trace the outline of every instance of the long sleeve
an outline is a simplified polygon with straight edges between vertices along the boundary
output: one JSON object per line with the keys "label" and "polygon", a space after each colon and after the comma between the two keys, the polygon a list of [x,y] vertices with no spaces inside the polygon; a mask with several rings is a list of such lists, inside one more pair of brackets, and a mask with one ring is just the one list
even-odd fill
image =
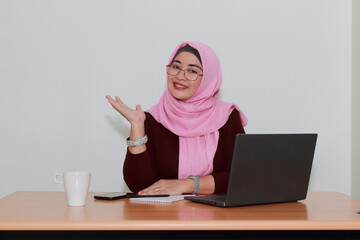
{"label": "long sleeve", "polygon": [[157,122],[149,113],[145,112],[146,116],[145,125],[145,132],[148,137],[148,141],[146,145],[147,148],[145,152],[138,154],[133,154],[128,151],[127,152],[123,168],[124,179],[130,190],[136,193],[161,179],[177,179],[178,175],[178,166],[179,144],[178,136],[174,134]]}

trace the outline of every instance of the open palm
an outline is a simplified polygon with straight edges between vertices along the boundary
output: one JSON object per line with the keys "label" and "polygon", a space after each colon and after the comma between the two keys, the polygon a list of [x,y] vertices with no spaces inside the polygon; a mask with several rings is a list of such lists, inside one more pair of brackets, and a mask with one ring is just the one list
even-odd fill
{"label": "open palm", "polygon": [[114,99],[108,95],[106,97],[111,105],[116,110],[132,124],[137,124],[142,123],[144,122],[146,117],[140,105],[137,105],[135,109],[132,109],[122,102],[118,96],[114,97],[116,98]]}

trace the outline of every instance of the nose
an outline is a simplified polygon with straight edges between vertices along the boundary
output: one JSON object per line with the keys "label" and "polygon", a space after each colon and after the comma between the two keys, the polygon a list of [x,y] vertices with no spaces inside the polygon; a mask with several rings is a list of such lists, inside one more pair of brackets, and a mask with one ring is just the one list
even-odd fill
{"label": "nose", "polygon": [[179,79],[183,80],[187,80],[185,77],[185,70],[180,69],[179,72],[176,77]]}

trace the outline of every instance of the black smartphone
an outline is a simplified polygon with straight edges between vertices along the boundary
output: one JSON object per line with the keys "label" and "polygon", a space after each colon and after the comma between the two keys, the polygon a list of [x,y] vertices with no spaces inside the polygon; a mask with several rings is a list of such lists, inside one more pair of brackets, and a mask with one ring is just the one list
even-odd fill
{"label": "black smartphone", "polygon": [[95,199],[104,200],[114,200],[123,198],[127,198],[130,195],[134,195],[133,193],[123,192],[110,192],[112,193],[107,193],[99,195],[95,195],[94,197]]}
{"label": "black smartphone", "polygon": [[113,200],[125,198],[136,198],[153,197],[167,197],[171,196],[166,194],[162,195],[138,195],[133,193],[125,192],[110,192],[112,193],[107,193],[99,195],[95,195],[94,198],[100,200]]}

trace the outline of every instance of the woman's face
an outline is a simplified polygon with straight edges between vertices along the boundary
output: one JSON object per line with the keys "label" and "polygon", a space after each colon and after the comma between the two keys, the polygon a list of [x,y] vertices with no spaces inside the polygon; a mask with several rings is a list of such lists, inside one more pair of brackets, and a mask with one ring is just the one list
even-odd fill
{"label": "woman's face", "polygon": [[202,76],[198,76],[196,80],[194,81],[187,80],[185,77],[185,71],[180,71],[187,69],[194,74],[195,72],[201,75],[203,74],[202,70],[202,66],[200,62],[196,56],[191,53],[187,52],[182,52],[175,57],[173,61],[171,66],[177,69],[177,68],[181,69],[177,75],[175,76],[168,74],[167,87],[173,97],[179,100],[186,100],[192,97],[197,91],[200,86],[202,80]]}

